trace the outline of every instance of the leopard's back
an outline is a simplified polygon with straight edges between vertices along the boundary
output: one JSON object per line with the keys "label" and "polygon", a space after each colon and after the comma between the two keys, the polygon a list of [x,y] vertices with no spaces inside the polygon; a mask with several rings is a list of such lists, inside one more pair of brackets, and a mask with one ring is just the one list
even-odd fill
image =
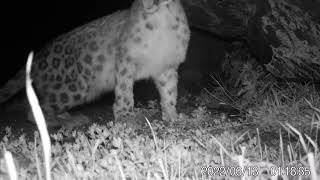
{"label": "leopard's back", "polygon": [[[116,119],[123,114],[131,114],[133,107],[133,83],[140,79],[151,78],[155,81],[160,93],[164,111],[167,116],[174,116],[175,112],[177,77],[177,67],[184,61],[190,37],[190,31],[185,13],[179,0],[161,0],[157,1],[147,0],[135,0],[129,9],[123,10],[90,22],[56,38],[35,54],[31,72],[34,87],[45,113],[53,114],[63,112],[75,106],[91,101],[105,92],[115,90],[116,97],[114,107],[114,114]],[[0,90],[0,103],[2,97],[10,97],[4,92],[14,93],[9,92],[10,86],[17,85],[17,89],[24,88],[24,70],[21,70],[18,80],[19,84],[9,81],[5,87]]]}

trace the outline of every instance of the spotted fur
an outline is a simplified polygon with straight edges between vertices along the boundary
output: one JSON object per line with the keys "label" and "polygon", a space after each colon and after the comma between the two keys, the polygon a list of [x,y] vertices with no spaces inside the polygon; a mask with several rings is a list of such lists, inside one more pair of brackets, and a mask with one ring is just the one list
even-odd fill
{"label": "spotted fur", "polygon": [[[135,0],[129,9],[117,12],[93,21],[59,37],[49,43],[35,55],[31,74],[34,86],[46,116],[55,117],[73,107],[93,100],[104,92],[115,90],[115,102],[113,107],[115,120],[133,115],[133,85],[135,81],[148,78],[153,79],[160,94],[163,120],[176,119],[177,80],[177,69],[180,63],[184,62],[189,40],[190,32],[185,14],[179,0]],[[4,102],[24,86],[24,70],[21,70],[14,79],[10,80],[0,92],[0,102]]]}

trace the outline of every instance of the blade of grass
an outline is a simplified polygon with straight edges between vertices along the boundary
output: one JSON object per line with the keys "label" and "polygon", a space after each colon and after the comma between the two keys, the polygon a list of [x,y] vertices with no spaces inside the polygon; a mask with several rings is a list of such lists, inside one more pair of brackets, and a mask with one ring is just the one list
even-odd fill
{"label": "blade of grass", "polygon": [[30,74],[31,72],[31,68],[33,57],[33,52],[30,52],[28,58],[26,68],[26,91],[29,103],[30,103],[31,109],[36,121],[37,126],[40,132],[40,137],[41,137],[44,154],[46,174],[46,180],[51,180],[50,170],[51,154],[51,143],[44,116],[41,109],[39,105],[39,103],[34,90],[32,87],[32,82]]}
{"label": "blade of grass", "polygon": [[4,155],[6,162],[7,167],[9,174],[10,179],[13,180],[18,180],[18,178],[16,168],[14,164],[14,161],[12,155],[9,151],[5,151]]}

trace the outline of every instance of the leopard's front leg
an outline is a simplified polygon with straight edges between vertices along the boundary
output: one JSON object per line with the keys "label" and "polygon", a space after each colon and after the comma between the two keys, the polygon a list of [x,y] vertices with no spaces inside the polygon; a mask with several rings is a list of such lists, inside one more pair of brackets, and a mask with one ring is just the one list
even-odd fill
{"label": "leopard's front leg", "polygon": [[134,81],[134,77],[136,69],[129,56],[120,56],[116,63],[115,84],[115,102],[113,106],[113,109],[115,120],[122,120],[127,119],[134,116],[133,107],[134,109],[133,87]]}
{"label": "leopard's front leg", "polygon": [[178,116],[177,115],[176,109],[177,99],[177,89],[178,77],[177,70],[174,68],[170,68],[163,72],[158,76],[153,78],[160,94],[161,101],[162,119],[165,120],[176,120]]}

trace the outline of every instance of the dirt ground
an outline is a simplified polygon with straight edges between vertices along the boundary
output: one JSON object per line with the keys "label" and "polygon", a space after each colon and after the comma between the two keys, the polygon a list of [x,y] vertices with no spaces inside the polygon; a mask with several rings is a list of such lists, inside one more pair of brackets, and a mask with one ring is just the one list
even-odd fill
{"label": "dirt ground", "polygon": [[[5,127],[11,127],[13,132],[20,134],[24,133],[28,136],[31,135],[32,137],[34,131],[37,129],[36,125],[27,120],[27,112],[25,108],[19,108],[15,109],[9,108],[5,108],[10,106],[10,102],[2,106],[0,113],[0,138],[2,138],[5,132]],[[79,107],[77,107],[70,111],[72,113],[79,113],[84,115],[88,117],[91,122],[89,123],[93,123],[93,122],[101,124],[107,123],[109,121],[113,120],[112,106],[113,100],[113,94],[108,94],[102,98],[89,104],[84,105]],[[57,129],[51,129],[50,132],[53,132]]]}
{"label": "dirt ground", "polygon": [[[27,110],[28,104],[22,102],[25,97],[24,90],[17,95],[7,102],[0,105],[0,139],[4,136],[6,127],[11,127],[12,131],[16,135],[20,135],[24,132],[28,138],[28,136],[33,137],[33,132],[37,129],[36,125],[31,122],[27,120],[28,115]],[[102,125],[114,120],[113,114],[112,107],[114,100],[114,93],[110,92],[101,97],[94,101],[88,104],[85,104],[68,111],[72,114],[82,114],[88,117],[91,123],[84,125],[86,127],[93,123],[103,124]],[[159,99],[158,93],[151,81],[145,81],[143,82],[138,82],[135,88],[134,92],[135,98],[135,102],[146,103],[148,100]],[[49,132],[52,133],[58,129],[49,129]]]}

